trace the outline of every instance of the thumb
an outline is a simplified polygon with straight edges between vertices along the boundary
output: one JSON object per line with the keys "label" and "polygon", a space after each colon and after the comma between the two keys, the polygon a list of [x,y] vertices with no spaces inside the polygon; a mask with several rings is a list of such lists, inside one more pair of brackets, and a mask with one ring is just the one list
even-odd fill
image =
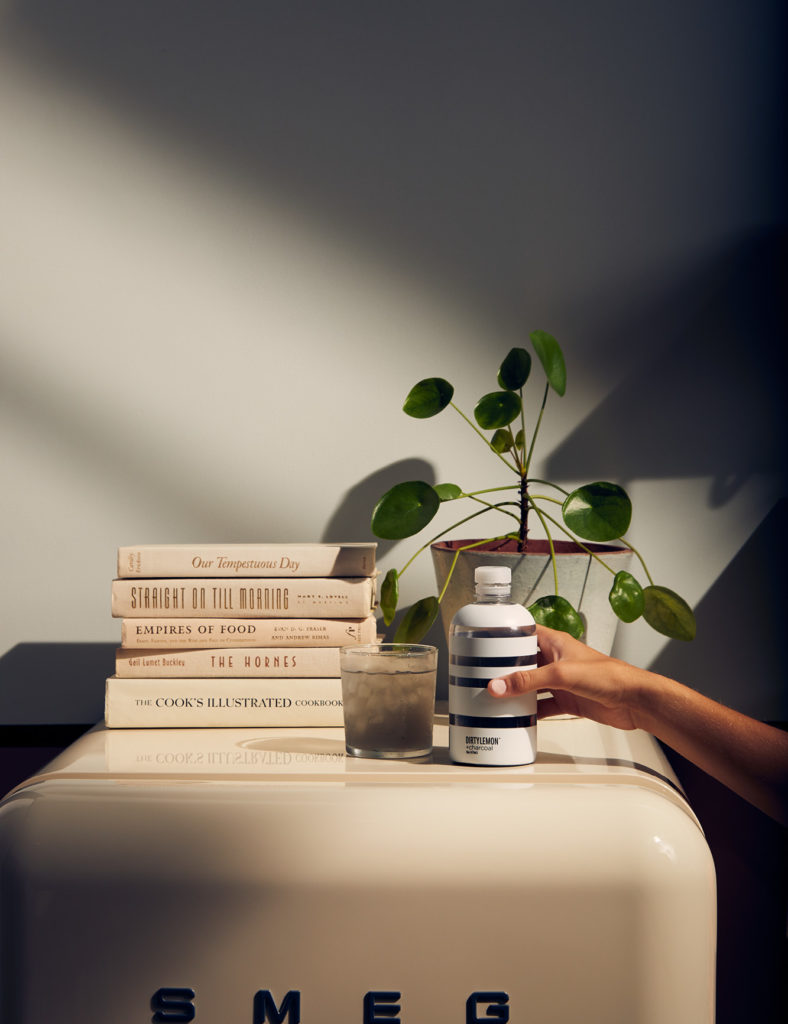
{"label": "thumb", "polygon": [[521,671],[517,671],[505,676],[491,679],[488,683],[488,692],[497,697],[510,697],[533,692],[547,684],[544,678],[544,667]]}

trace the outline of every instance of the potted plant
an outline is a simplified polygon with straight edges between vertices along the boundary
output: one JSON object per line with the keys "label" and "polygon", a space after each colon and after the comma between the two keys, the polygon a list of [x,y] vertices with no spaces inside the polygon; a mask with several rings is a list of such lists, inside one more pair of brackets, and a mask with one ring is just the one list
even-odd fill
{"label": "potted plant", "polygon": [[[510,551],[521,564],[539,547],[550,564],[553,589],[527,605],[537,622],[581,637],[585,631],[584,617],[560,589],[559,561],[564,553],[575,552],[610,576],[606,600],[614,621],[632,622],[642,616],[651,627],[668,637],[690,641],[695,635],[695,618],[688,604],[671,589],[655,584],[640,553],[625,538],[632,516],[632,504],[625,490],[613,482],[597,481],[569,491],[549,481],[530,476],[534,450],[550,390],[563,397],[566,387],[565,359],[557,340],[545,331],[533,331],[529,337],[545,375],[544,390],[532,430],[527,431],[524,387],[531,377],[532,359],[526,348],[512,348],[498,369],[498,389],[481,396],[470,419],[453,401],[454,388],[446,379],[435,377],[419,381],[407,395],[402,411],[418,419],[431,418],[450,406],[506,469],[510,481],[492,489],[466,490],[452,482],[432,485],[418,480],[398,483],[381,497],[372,512],[372,532],[381,539],[403,539],[419,533],[432,521],[441,506],[464,500],[476,508],[423,544],[400,570],[389,569],[381,586],[381,606],[386,626],[390,626],[397,610],[400,577],[420,553],[432,547],[441,592],[414,602],[398,626],[394,640],[414,642],[423,637],[436,618],[462,562],[476,552],[478,560],[494,560],[501,551]],[[440,543],[448,532],[494,510],[512,518],[511,530],[481,539]],[[613,563],[622,554],[638,561],[646,580],[642,584],[632,572]],[[534,540],[529,534],[529,515],[539,520],[546,539]],[[471,599],[466,571],[463,595],[460,604]]]}

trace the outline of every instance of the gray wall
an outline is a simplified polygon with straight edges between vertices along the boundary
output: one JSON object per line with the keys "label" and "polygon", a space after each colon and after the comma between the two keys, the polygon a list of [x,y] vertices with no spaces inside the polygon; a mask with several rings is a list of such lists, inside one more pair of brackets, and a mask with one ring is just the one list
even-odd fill
{"label": "gray wall", "polygon": [[[0,0],[0,456],[2,472],[0,671],[6,721],[85,720],[118,636],[108,596],[116,546],[147,541],[365,539],[372,502],[389,482],[412,475],[480,488],[500,483],[497,465],[466,427],[447,418],[417,424],[399,411],[408,388],[423,376],[449,376],[465,410],[493,386],[499,359],[535,327],[551,331],[562,341],[570,367],[568,395],[548,406],[537,473],[568,485],[602,477],[625,484],[636,502],[631,536],[659,581],[681,592],[697,609],[700,635],[692,645],[666,642],[639,624],[620,630],[617,651],[765,719],[788,719],[779,649],[787,616],[780,578],[785,540],[785,194],[784,0],[557,0],[553,2],[289,2],[177,0]],[[785,935],[785,847],[774,824],[684,764],[681,773],[713,847],[720,895],[719,1023],[775,1019]],[[406,603],[432,588],[426,558],[402,580]],[[382,567],[402,566],[413,545],[381,545]]]}
{"label": "gray wall", "polygon": [[[411,383],[426,375],[449,376],[465,409],[493,386],[499,359],[534,327],[550,330],[562,341],[569,365],[569,393],[548,406],[538,470],[567,485],[605,477],[629,487],[636,509],[631,536],[659,579],[697,607],[701,630],[693,646],[667,643],[639,624],[620,631],[618,654],[670,673],[757,716],[786,718],[786,699],[776,650],[785,607],[776,579],[784,487],[783,352],[778,274],[784,262],[783,82],[778,61],[784,4],[756,2],[312,3],[2,0],[0,11],[0,300],[3,609],[0,652],[22,642],[112,642],[119,633],[109,614],[108,588],[118,543],[204,539],[364,539],[373,498],[401,473],[480,487],[498,483],[497,464],[459,421],[407,422],[399,407]],[[403,579],[406,602],[432,588],[427,559]],[[403,564],[413,545],[381,546],[382,568]]]}

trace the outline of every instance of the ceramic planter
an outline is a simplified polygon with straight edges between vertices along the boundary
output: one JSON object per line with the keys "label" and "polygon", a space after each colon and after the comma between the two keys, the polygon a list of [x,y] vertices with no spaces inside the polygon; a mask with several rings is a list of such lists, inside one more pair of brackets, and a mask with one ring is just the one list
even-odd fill
{"label": "ceramic planter", "polygon": [[[610,653],[619,621],[609,604],[608,595],[613,583],[613,573],[628,569],[632,558],[631,549],[589,542],[586,546],[612,569],[612,574],[592,556],[570,541],[555,541],[558,572],[558,593],[573,605],[585,622],[586,630],[583,640],[590,646],[606,654]],[[449,587],[441,603],[441,612],[444,629],[448,635],[449,624],[458,608],[474,600],[474,569],[480,565],[508,565],[512,570],[512,599],[526,607],[539,598],[556,593],[553,571],[547,540],[533,539],[528,542],[528,553],[517,553],[515,541],[493,542],[460,553]],[[467,540],[453,540],[430,545],[439,593],[444,584],[457,548],[474,542]]]}

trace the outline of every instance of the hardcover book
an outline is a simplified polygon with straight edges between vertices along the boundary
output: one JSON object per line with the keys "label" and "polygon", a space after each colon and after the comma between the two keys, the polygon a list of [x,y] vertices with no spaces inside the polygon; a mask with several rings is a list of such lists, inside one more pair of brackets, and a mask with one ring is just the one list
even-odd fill
{"label": "hardcover book", "polygon": [[340,673],[339,647],[305,647],[300,648],[212,648],[118,649],[116,653],[116,675],[123,678],[238,677],[258,678],[263,677],[338,677]]}
{"label": "hardcover book", "polygon": [[377,543],[349,543],[167,544],[123,546],[118,549],[117,578],[250,577],[349,577],[374,575]]}
{"label": "hardcover book", "polygon": [[121,645],[125,648],[187,648],[292,647],[336,647],[376,642],[377,624],[373,613],[363,618],[268,618],[264,619],[174,618],[124,618],[121,623]]}
{"label": "hardcover book", "polygon": [[117,617],[282,617],[341,617],[362,618],[370,613],[375,603],[375,578],[250,578],[242,580],[197,580],[189,578],[138,581],[118,578],[112,582],[112,616]]}
{"label": "hardcover book", "polygon": [[178,728],[318,726],[343,726],[340,678],[277,678],[255,679],[244,678],[206,679],[126,679],[113,676],[106,680],[105,697],[105,722],[108,728]]}

